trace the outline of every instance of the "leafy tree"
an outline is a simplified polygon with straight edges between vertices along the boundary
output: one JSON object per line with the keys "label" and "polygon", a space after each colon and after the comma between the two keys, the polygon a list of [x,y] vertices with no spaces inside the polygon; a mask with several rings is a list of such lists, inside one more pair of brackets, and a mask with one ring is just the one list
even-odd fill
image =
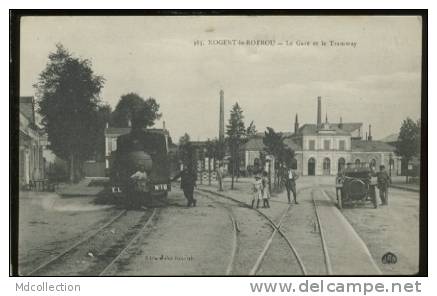
{"label": "leafy tree", "polygon": [[253,120],[252,122],[251,120],[251,122],[247,128],[246,131],[246,138],[249,138],[255,136],[257,134],[257,130],[255,125]]}
{"label": "leafy tree", "polygon": [[407,169],[406,178],[406,182],[408,182],[408,165],[411,160],[414,156],[418,156],[420,152],[420,143],[421,137],[420,133],[421,125],[420,118],[416,123],[409,117],[403,121],[398,138],[397,146],[397,150],[399,154],[404,160],[406,164]]}
{"label": "leafy tree", "polygon": [[240,146],[246,134],[246,128],[245,130],[243,111],[239,105],[236,102],[231,111],[229,121],[227,127],[228,142],[231,159],[231,174],[232,178],[231,189],[234,189],[234,179],[239,170],[240,158],[239,152]]}
{"label": "leafy tree", "polygon": [[178,151],[178,157],[184,166],[191,167],[195,166],[195,163],[194,150],[191,144],[189,134],[185,133],[179,140]]}
{"label": "leafy tree", "polygon": [[95,154],[96,140],[96,135],[98,127],[98,111],[100,102],[99,94],[104,84],[104,78],[93,73],[91,61],[74,57],[60,44],[56,44],[56,51],[49,54],[49,60],[44,70],[40,73],[37,81],[34,85],[39,105],[38,111],[42,117],[42,124],[47,134],[51,149],[59,158],[69,161],[69,178],[72,183],[80,176],[81,168],[83,161]]}
{"label": "leafy tree", "polygon": [[274,157],[275,161],[274,184],[279,187],[280,181],[280,175],[284,167],[283,166],[285,161],[291,162],[291,160],[294,156],[294,152],[284,144],[284,138],[282,133],[276,133],[273,128],[267,126],[267,131],[265,131],[265,135],[263,139],[263,143],[265,146],[265,151]]}
{"label": "leafy tree", "polygon": [[159,105],[154,98],[149,98],[145,101],[142,97],[135,93],[129,93],[121,97],[112,115],[112,125],[119,127],[129,127],[129,121],[132,125],[136,125],[140,127],[148,127],[153,125],[156,120],[160,119],[162,115],[159,111]]}

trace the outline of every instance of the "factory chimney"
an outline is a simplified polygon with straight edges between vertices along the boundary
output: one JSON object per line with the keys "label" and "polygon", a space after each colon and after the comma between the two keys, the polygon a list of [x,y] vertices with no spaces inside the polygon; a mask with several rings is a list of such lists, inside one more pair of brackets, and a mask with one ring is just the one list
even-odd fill
{"label": "factory chimney", "polygon": [[369,123],[369,130],[368,141],[372,141],[371,129],[371,125]]}
{"label": "factory chimney", "polygon": [[219,127],[219,142],[222,143],[224,142],[224,91],[222,90],[220,90],[220,102]]}
{"label": "factory chimney", "polygon": [[298,118],[298,114],[296,113],[295,117],[294,132],[296,135],[298,132],[299,127]]}
{"label": "factory chimney", "polygon": [[317,127],[318,129],[321,128],[321,123],[322,125],[321,118],[321,96],[318,96],[317,99]]}

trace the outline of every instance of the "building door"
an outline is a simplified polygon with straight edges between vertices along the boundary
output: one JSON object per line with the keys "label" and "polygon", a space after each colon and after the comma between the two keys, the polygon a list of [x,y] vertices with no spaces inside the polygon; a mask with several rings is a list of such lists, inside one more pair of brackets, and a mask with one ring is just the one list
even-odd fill
{"label": "building door", "polygon": [[325,158],[323,162],[323,175],[330,175],[330,160],[329,158]]}
{"label": "building door", "polygon": [[343,158],[339,158],[338,161],[338,172],[340,172],[344,169],[345,165],[345,159]]}
{"label": "building door", "polygon": [[308,175],[311,176],[315,176],[315,168],[316,162],[314,158],[310,158],[308,161]]}

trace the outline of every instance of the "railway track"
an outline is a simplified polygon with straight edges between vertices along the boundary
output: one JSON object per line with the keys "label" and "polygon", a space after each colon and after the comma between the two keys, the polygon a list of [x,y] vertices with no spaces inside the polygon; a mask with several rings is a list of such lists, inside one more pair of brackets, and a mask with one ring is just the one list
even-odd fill
{"label": "railway track", "polygon": [[200,195],[212,201],[216,204],[218,204],[223,208],[225,209],[231,222],[233,232],[232,234],[231,251],[231,255],[225,273],[227,275],[231,275],[233,271],[234,267],[235,260],[238,249],[239,243],[239,235],[238,235],[240,231],[238,225],[237,220],[231,208],[223,203],[219,201],[204,193]]}
{"label": "railway track", "polygon": [[[110,220],[88,235],[78,240],[68,248],[62,251],[54,257],[44,262],[26,274],[26,276],[69,275],[94,275],[99,273],[95,271],[104,268],[109,256],[114,256],[122,243],[117,240],[112,242],[116,247],[110,248],[108,252],[103,254],[94,254],[89,251],[90,247],[101,246],[104,248],[109,248],[105,244],[111,236],[116,236],[119,240],[132,237],[137,238],[143,229],[143,227],[135,234],[136,230],[141,227],[144,222],[146,226],[152,220],[156,213],[156,208],[151,214],[149,210],[137,212],[131,212],[124,209],[119,212]],[[115,230],[118,226],[121,230]],[[86,262],[83,266],[79,264]],[[134,220],[133,224],[131,220]]]}
{"label": "railway track", "polygon": [[[254,265],[250,271],[249,270],[249,275],[255,275],[259,269],[272,243],[273,239],[278,233],[284,239],[291,251],[295,257],[298,264],[303,275],[306,275],[307,273],[305,266],[294,245],[280,228],[283,221],[290,209],[292,205],[288,205],[287,209],[283,212],[280,219],[278,223],[276,223],[268,216],[258,209],[253,209],[256,213],[264,219],[272,227],[273,231],[266,243],[261,253],[258,257]],[[208,194],[214,195],[219,197],[224,198],[237,204],[241,206],[248,207],[246,203],[225,195],[215,192],[203,189],[198,189],[198,191]],[[297,192],[301,193],[300,192],[309,188],[302,188]]]}
{"label": "railway track", "polygon": [[159,209],[155,208],[150,216],[145,223],[133,238],[129,240],[129,241],[126,245],[119,253],[116,257],[112,259],[108,265],[99,273],[99,276],[105,276],[108,272],[120,259],[138,239],[151,224],[158,210]]}
{"label": "railway track", "polygon": [[314,210],[318,227],[320,236],[323,253],[326,272],[328,275],[332,275],[332,266],[325,238],[325,234],[323,225],[319,215],[317,207],[317,203],[314,197],[314,190],[315,189],[311,190],[311,198],[314,206]]}

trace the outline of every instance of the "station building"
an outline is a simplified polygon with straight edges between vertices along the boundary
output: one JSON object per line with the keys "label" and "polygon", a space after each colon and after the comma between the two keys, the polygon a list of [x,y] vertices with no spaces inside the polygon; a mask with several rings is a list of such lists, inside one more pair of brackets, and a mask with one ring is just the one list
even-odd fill
{"label": "station building", "polygon": [[[297,161],[297,170],[303,175],[335,175],[348,163],[353,163],[359,165],[368,165],[378,170],[379,165],[384,165],[391,174],[398,175],[401,173],[401,164],[400,157],[395,154],[395,147],[383,141],[376,141],[372,139],[371,130],[371,126],[369,126],[368,134],[363,139],[363,124],[358,122],[345,122],[329,123],[327,114],[324,123],[321,119],[321,97],[317,97],[317,123],[309,123],[299,126],[298,115],[296,114],[293,132],[286,132],[282,133],[284,137],[284,143],[295,152],[295,158]],[[265,148],[263,141],[264,134],[260,133],[251,139],[243,146],[241,151],[244,162],[242,166],[246,168],[255,164],[261,156]]]}

